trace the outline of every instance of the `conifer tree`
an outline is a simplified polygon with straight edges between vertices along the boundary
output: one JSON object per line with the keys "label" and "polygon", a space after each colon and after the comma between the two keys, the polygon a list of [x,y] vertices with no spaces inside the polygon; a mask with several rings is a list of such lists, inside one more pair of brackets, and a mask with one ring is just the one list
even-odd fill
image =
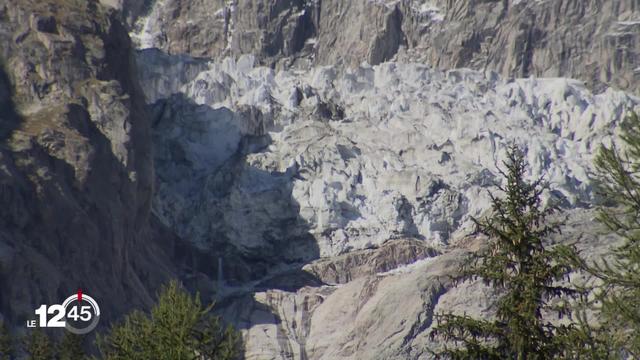
{"label": "conifer tree", "polygon": [[202,355],[205,359],[218,359],[229,360],[238,358],[241,348],[241,339],[240,334],[231,326],[224,327],[219,317],[210,316],[201,328],[197,330],[195,335],[196,339],[198,353]]}
{"label": "conifer tree", "polygon": [[8,328],[3,321],[0,321],[0,360],[11,360],[14,354],[13,347],[12,338]]}
{"label": "conifer tree", "polygon": [[589,263],[575,256],[570,256],[574,264],[599,279],[601,284],[595,293],[594,309],[601,315],[600,340],[604,340],[610,349],[625,357],[640,358],[640,120],[637,114],[631,113],[622,123],[622,140],[624,145],[622,150],[613,145],[609,147],[601,146],[595,159],[597,188],[604,202],[599,210],[598,219],[609,231],[619,236],[622,240],[622,244],[612,250],[609,259]]}
{"label": "conifer tree", "polygon": [[240,357],[240,335],[230,327],[225,328],[221,323],[220,319],[209,314],[211,306],[205,308],[197,297],[193,298],[175,282],[171,282],[159,294],[158,302],[148,315],[140,311],[135,311],[126,317],[123,323],[112,328],[110,332],[104,337],[99,338],[98,346],[104,358],[108,360],[144,360],[148,359],[167,360],[205,360],[209,359],[222,360],[232,360]]}
{"label": "conifer tree", "polygon": [[[569,298],[577,295],[577,290],[557,285],[573,268],[554,249],[548,248],[546,241],[551,234],[559,231],[561,223],[547,220],[558,209],[553,206],[542,208],[541,197],[544,188],[542,178],[530,183],[525,180],[527,166],[522,150],[512,145],[507,152],[506,170],[501,172],[506,181],[506,186],[497,186],[505,197],[497,197],[491,194],[492,206],[492,215],[482,220],[474,220],[480,233],[488,236],[490,243],[487,251],[475,256],[462,270],[458,282],[479,278],[485,283],[498,289],[501,295],[498,301],[495,320],[476,319],[466,315],[442,314],[436,316],[437,323],[430,335],[444,341],[446,346],[439,356],[456,359],[549,359],[569,355],[573,350],[566,345],[576,341],[572,326],[557,326],[543,319],[543,310],[550,309],[549,300],[556,298]],[[569,310],[556,309],[562,315]]]}
{"label": "conifer tree", "polygon": [[41,328],[34,328],[26,338],[24,342],[24,349],[28,355],[29,360],[55,360],[55,347],[46,333]]}
{"label": "conifer tree", "polygon": [[83,341],[83,337],[79,335],[73,334],[69,332],[65,332],[57,348],[57,360],[80,360],[85,359],[87,355],[82,346]]}

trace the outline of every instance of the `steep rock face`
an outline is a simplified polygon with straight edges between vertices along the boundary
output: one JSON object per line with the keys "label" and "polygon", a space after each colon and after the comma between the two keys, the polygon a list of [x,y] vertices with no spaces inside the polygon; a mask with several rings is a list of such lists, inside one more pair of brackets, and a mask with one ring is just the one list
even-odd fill
{"label": "steep rock face", "polygon": [[134,38],[142,48],[157,47],[173,54],[186,53],[195,57],[216,57],[223,54],[235,54],[254,53],[259,54],[268,62],[273,63],[284,57],[288,57],[302,53],[310,54],[310,47],[306,46],[306,41],[315,33],[317,5],[303,0],[254,0],[248,1],[226,0],[207,0],[189,1],[160,0],[153,5],[149,16],[140,20],[137,25],[138,32],[134,34]]}
{"label": "steep rock face", "polygon": [[403,15],[399,7],[389,7],[379,2],[367,1],[321,1],[321,7],[319,13],[319,28],[317,40],[316,54],[317,64],[336,64],[343,63],[350,66],[356,66],[365,61],[373,65],[392,59],[400,47],[405,44],[406,40],[402,29]]}
{"label": "steep rock face", "polygon": [[153,178],[149,119],[137,80],[129,38],[116,13],[102,7],[98,2],[68,0],[52,2],[11,0],[0,5],[0,101],[1,105],[0,173],[0,313],[14,323],[32,317],[33,309],[43,303],[54,304],[81,288],[102,304],[104,319],[112,319],[133,306],[144,306],[150,302],[149,292],[176,270],[165,255],[165,250],[173,252],[170,233],[150,215]]}
{"label": "steep rock face", "polygon": [[[491,69],[506,77],[569,77],[584,80],[595,92],[602,92],[608,85],[622,89],[637,90],[640,77],[640,5],[636,0],[616,0],[610,1],[588,0],[534,1],[507,0],[501,1],[432,1],[443,20],[430,25],[428,30],[415,26],[422,22],[415,12],[405,11],[408,19],[404,29],[411,46],[407,49],[408,59],[423,61],[442,68],[469,67],[477,69]],[[408,2],[402,2],[405,10]]]}
{"label": "steep rock face", "polygon": [[239,1],[205,0],[187,3],[175,0],[159,0],[152,5],[152,9],[148,16],[138,20],[133,36],[140,48],[158,47],[172,54],[186,53],[192,56],[213,58],[230,55],[253,54],[264,64],[286,68],[293,65],[304,67],[313,64],[332,64],[340,62],[351,65],[365,61],[374,64],[391,59],[405,42],[402,31],[403,15],[398,7],[391,9],[387,6],[369,1],[323,1],[289,0],[265,1],[261,0]]}
{"label": "steep rock face", "polygon": [[466,67],[482,70],[493,70],[505,77],[568,77],[581,79],[599,93],[608,85],[623,89],[637,90],[640,83],[640,4],[635,0],[596,0],[526,1],[514,0],[492,1],[414,0],[337,0],[309,1],[300,0],[244,1],[201,0],[189,3],[178,0],[157,0],[151,7],[150,16],[138,20],[136,32],[141,48],[157,47],[173,54],[185,53],[198,57],[217,58],[230,55],[253,54],[264,64],[286,68],[291,66],[326,65],[341,63],[353,67],[364,61],[374,65],[387,60],[418,61],[443,69]]}

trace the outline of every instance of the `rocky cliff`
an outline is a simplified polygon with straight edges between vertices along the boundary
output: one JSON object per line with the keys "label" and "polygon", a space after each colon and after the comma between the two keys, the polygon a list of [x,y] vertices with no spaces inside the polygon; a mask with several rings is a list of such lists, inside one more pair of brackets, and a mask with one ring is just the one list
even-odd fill
{"label": "rocky cliff", "polygon": [[95,1],[10,1],[0,4],[0,260],[0,315],[11,322],[24,325],[24,321],[33,317],[33,310],[43,303],[52,304],[58,303],[81,288],[99,302],[105,319],[115,319],[126,309],[148,305],[155,287],[174,272],[176,267],[165,254],[173,252],[173,236],[150,213],[154,177],[151,153],[150,119],[138,84],[130,40],[118,14]]}
{"label": "rocky cliff", "polygon": [[365,61],[372,65],[388,60],[417,61],[442,69],[465,67],[481,70],[494,70],[504,77],[553,77],[562,76],[580,79],[600,93],[607,85],[637,91],[640,78],[640,3],[636,0],[545,0],[537,1],[504,0],[482,1],[424,0],[312,0],[241,1],[205,0],[193,1],[171,0],[157,0],[148,7],[148,16],[139,19],[135,28],[135,37],[142,48],[156,47],[172,54],[189,54],[195,57],[217,58],[221,56],[254,54],[262,64],[284,68],[292,66],[327,65],[339,63],[354,67]]}

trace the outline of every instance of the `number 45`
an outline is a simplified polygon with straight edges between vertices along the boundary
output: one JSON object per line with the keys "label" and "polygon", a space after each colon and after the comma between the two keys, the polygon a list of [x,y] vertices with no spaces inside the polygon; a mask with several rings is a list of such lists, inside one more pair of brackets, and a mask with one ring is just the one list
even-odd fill
{"label": "number 45", "polygon": [[81,306],[80,309],[80,315],[78,315],[78,311],[77,310],[79,306],[73,306],[67,315],[67,317],[72,319],[76,321],[80,320],[84,322],[88,321],[91,319],[92,315],[90,311],[91,307],[89,306]]}

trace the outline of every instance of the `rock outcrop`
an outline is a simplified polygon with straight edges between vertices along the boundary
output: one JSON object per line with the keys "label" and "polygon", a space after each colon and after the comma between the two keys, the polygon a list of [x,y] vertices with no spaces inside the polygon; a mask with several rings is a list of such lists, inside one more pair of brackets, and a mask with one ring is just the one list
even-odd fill
{"label": "rock outcrop", "polygon": [[[449,313],[465,314],[476,317],[494,316],[496,292],[481,281],[470,281],[453,286],[450,275],[456,273],[469,254],[483,244],[485,239],[468,237],[460,241],[460,246],[433,257],[428,257],[389,271],[380,271],[378,259],[387,258],[391,252],[402,253],[412,241],[391,242],[380,248],[362,252],[355,252],[365,266],[360,266],[358,274],[343,283],[327,285],[308,284],[284,290],[278,287],[245,289],[228,294],[221,303],[225,317],[234,320],[245,335],[247,360],[270,359],[360,359],[381,360],[434,359],[432,352],[442,345],[430,339],[429,333],[434,324],[434,314]],[[592,235],[602,231],[593,223],[594,211],[582,211],[571,214],[567,223],[568,234],[562,235],[562,241],[573,242],[579,239],[581,250],[592,259],[602,256],[613,239]],[[310,268],[341,269],[345,256],[311,262]]]}
{"label": "rock outcrop", "polygon": [[6,320],[23,325],[40,304],[57,304],[81,288],[100,303],[104,320],[115,319],[127,309],[149,305],[155,288],[175,272],[176,267],[166,254],[173,252],[175,238],[150,212],[154,177],[151,150],[150,121],[138,83],[130,40],[117,12],[105,8],[96,1],[63,0],[52,2],[33,0],[9,0],[0,5],[0,231],[0,314]]}
{"label": "rock outcrop", "polygon": [[636,91],[640,83],[640,4],[635,0],[568,0],[524,1],[518,0],[488,1],[416,0],[280,0],[274,1],[258,0],[244,1],[203,0],[192,2],[177,0],[157,0],[151,5],[149,16],[138,19],[135,34],[141,48],[156,47],[172,54],[189,54],[195,57],[219,58],[223,56],[255,55],[262,64],[284,68],[298,66],[343,64],[354,67],[365,61],[372,65],[394,59],[402,62],[417,61],[442,69],[467,67],[479,70],[494,70],[504,77],[567,77],[581,79],[598,92],[609,86]]}

